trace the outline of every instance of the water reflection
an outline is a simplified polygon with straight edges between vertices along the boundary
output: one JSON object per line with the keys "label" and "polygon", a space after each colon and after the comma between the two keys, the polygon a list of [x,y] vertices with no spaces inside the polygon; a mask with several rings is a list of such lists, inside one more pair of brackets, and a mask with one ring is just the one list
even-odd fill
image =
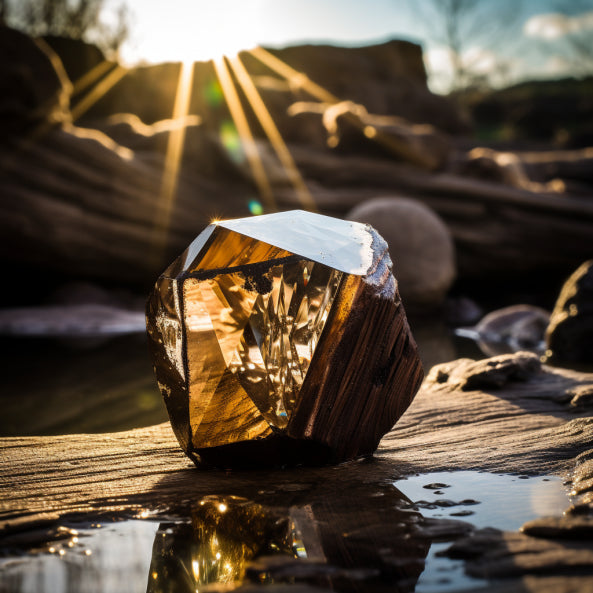
{"label": "water reflection", "polygon": [[0,342],[0,354],[3,364],[2,380],[0,390],[3,406],[0,418],[0,435],[7,436],[59,434],[82,432],[108,432],[152,425],[167,420],[167,415],[153,375],[144,335],[130,335],[111,340],[92,348],[46,339],[1,337]]}
{"label": "water reflection", "polygon": [[192,506],[189,520],[162,523],[155,536],[147,589],[148,593],[182,592],[230,590],[244,581],[255,583],[304,583],[338,590],[413,591],[431,543],[415,535],[415,527],[422,517],[396,487],[375,487],[371,493],[367,490],[364,502],[357,496],[325,496],[312,502],[282,507],[263,505],[245,498],[230,496],[207,496]]}
{"label": "water reflection", "polygon": [[0,549],[0,591],[9,593],[116,593],[120,592],[181,593],[231,590],[239,587],[265,591],[268,584],[297,584],[339,591],[444,593],[482,587],[488,582],[464,575],[464,561],[438,556],[450,543],[473,526],[515,530],[524,522],[541,515],[559,515],[569,502],[559,478],[498,475],[471,471],[411,475],[392,484],[397,475],[393,464],[371,463],[360,462],[316,470],[303,469],[279,472],[222,473],[189,472],[193,479],[186,483],[191,502],[164,510],[169,515],[160,524],[148,519],[149,511],[138,514],[146,520],[127,520],[92,528],[87,524],[63,524],[77,529],[76,537],[47,541],[36,540],[44,530],[16,534],[41,553],[23,555],[5,539]]}

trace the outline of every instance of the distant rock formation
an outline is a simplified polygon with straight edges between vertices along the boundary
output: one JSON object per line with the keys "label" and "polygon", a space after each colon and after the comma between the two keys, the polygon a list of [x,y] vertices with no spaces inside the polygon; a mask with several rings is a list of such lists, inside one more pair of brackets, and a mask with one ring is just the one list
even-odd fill
{"label": "distant rock formation", "polygon": [[41,40],[34,40],[26,35],[8,27],[0,26],[0,134],[13,133],[20,134],[40,124],[47,126],[57,125],[69,120],[69,104],[71,85],[58,56]]}
{"label": "distant rock formation", "polygon": [[[441,130],[451,133],[469,132],[469,124],[450,101],[429,91],[420,46],[406,41],[393,40],[379,45],[350,48],[321,45],[306,45],[267,50],[273,55],[324,88],[341,100],[347,100],[364,105],[370,114],[401,116],[413,123],[430,124]],[[137,114],[146,124],[171,117],[180,64],[174,62],[137,68],[126,76],[89,111],[88,118],[97,118],[116,113],[127,112]],[[301,87],[298,79],[286,80],[271,70],[247,51],[239,55],[252,76],[265,103],[283,135],[288,140],[294,139],[295,121],[286,113],[291,104],[297,101],[310,100],[311,96]],[[227,115],[217,84],[212,62],[196,62],[194,66],[194,81],[190,113],[205,117],[218,119]]]}
{"label": "distant rock formation", "polygon": [[[225,137],[225,126],[234,127],[211,64],[197,65],[191,114],[170,121],[180,64],[167,64],[131,71],[86,114],[87,128],[70,124],[69,100],[80,105],[54,51],[10,29],[0,27],[0,78],[4,86],[0,99],[0,128],[4,133],[0,151],[0,189],[2,196],[0,264],[11,279],[11,290],[1,294],[2,305],[19,305],[38,302],[61,280],[85,279],[146,290],[169,261],[179,254],[213,217],[248,216],[250,203],[261,198],[247,155],[257,149],[276,209],[303,208],[303,190],[309,193],[319,212],[340,217],[359,204],[377,196],[406,195],[432,208],[445,222],[456,246],[458,278],[479,287],[486,279],[491,293],[521,280],[551,284],[593,256],[592,149],[527,153],[499,152],[438,130],[441,121],[450,122],[449,132],[464,129],[462,120],[446,100],[429,94],[419,51],[413,44],[392,42],[372,48],[336,48],[310,45],[273,52],[296,68],[311,69],[305,76],[326,76],[327,101],[314,101],[302,91],[302,77],[292,86],[243,55],[299,171],[301,187],[254,124],[255,146],[244,148],[237,134]],[[183,149],[175,173],[166,164],[171,139],[183,137]]]}

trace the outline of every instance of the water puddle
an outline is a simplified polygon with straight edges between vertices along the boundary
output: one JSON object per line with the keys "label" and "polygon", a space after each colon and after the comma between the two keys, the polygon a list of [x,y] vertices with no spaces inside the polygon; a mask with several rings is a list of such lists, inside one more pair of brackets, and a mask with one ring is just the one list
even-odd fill
{"label": "water puddle", "polygon": [[91,593],[145,592],[151,561],[151,551],[159,523],[151,521],[131,520],[115,523],[101,524],[93,526],[77,526],[76,535],[65,540],[48,543],[41,553],[0,558],[0,592],[5,593]]}
{"label": "water puddle", "polygon": [[66,343],[48,339],[23,338],[19,339],[0,337],[0,356],[3,362],[3,369],[0,396],[3,412],[0,416],[0,436],[51,435],[112,432],[154,425],[167,420],[167,413],[155,381],[144,335],[128,335],[97,344]]}
{"label": "water puddle", "polygon": [[[501,475],[472,471],[438,472],[413,476],[403,480],[396,481],[395,485],[415,504],[424,517],[467,521],[478,528],[491,527],[507,531],[516,531],[527,521],[540,517],[560,514],[569,504],[568,492],[558,477],[534,477],[511,475]],[[416,593],[442,593],[485,586],[488,582],[468,577],[464,573],[463,562],[441,557],[437,554],[446,549],[450,543],[433,542],[427,557],[425,569],[420,576],[416,588]]]}
{"label": "water puddle", "polygon": [[[103,526],[69,525],[78,531],[61,540],[42,545],[40,552],[25,554],[5,549],[0,565],[0,590],[4,593],[55,593],[180,592],[228,591],[248,582],[265,591],[267,584],[303,584],[339,591],[415,591],[419,593],[441,593],[479,587],[488,583],[465,576],[462,562],[438,556],[438,552],[446,548],[457,530],[447,526],[468,522],[479,528],[488,526],[514,531],[526,521],[542,515],[560,514],[570,501],[559,478],[498,475],[475,472],[443,472],[413,476],[393,483],[354,483],[348,488],[327,487],[325,479],[314,484],[294,483],[272,491],[261,490],[257,501],[234,496],[204,496],[178,515],[166,518],[124,521]],[[427,536],[426,524],[440,528]]]}

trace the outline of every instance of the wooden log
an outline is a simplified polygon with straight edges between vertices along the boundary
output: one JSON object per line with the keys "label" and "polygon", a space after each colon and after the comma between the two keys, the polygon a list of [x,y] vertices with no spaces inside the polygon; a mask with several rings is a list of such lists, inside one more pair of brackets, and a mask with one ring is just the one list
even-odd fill
{"label": "wooden log", "polygon": [[[428,175],[417,169],[387,160],[308,151],[294,146],[293,154],[299,167],[311,184],[313,196],[321,211],[343,216],[358,203],[372,197],[402,195],[420,200],[438,213],[450,228],[457,248],[459,273],[462,278],[486,278],[493,275],[498,277],[540,272],[559,282],[585,260],[593,257],[593,203],[589,197],[550,192],[542,193],[444,172]],[[293,205],[298,202],[295,195],[285,191],[280,197],[283,203]]]}

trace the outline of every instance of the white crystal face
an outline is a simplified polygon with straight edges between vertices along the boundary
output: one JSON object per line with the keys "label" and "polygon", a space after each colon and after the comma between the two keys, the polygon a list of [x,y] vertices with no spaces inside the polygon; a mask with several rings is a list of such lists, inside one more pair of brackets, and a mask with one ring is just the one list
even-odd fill
{"label": "white crystal face", "polygon": [[220,226],[265,242],[346,273],[357,275],[366,275],[372,264],[372,237],[366,225],[360,223],[342,220],[305,211],[288,211],[265,216],[238,219],[219,222]]}
{"label": "white crystal face", "polygon": [[[212,269],[235,266],[293,254],[349,274],[364,276],[369,273],[373,263],[372,236],[367,225],[303,211],[290,211],[261,216],[223,221],[212,224],[197,237],[184,254],[183,269]],[[245,250],[254,246],[258,254],[245,254]],[[261,247],[267,245],[267,254]],[[252,239],[258,240],[255,245]]]}

